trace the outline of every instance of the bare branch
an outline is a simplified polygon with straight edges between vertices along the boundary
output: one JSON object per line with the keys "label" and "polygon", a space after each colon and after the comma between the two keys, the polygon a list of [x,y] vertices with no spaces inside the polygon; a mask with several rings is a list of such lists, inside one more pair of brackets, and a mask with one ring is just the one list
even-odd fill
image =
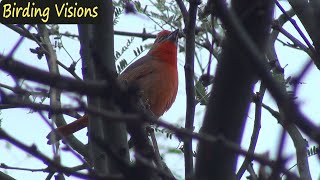
{"label": "bare branch", "polygon": [[[45,54],[49,71],[51,73],[60,75],[59,70],[57,64],[57,57],[55,51],[54,51],[49,38],[49,34],[46,25],[38,25],[38,27],[39,33],[42,38],[42,42],[44,47],[47,52]],[[61,91],[55,88],[51,87],[50,86],[49,96],[50,106],[53,107],[61,107],[61,102],[57,100],[61,98]],[[49,112],[49,118],[53,120],[52,121],[50,126],[53,130],[53,124],[56,122],[57,126],[61,126],[66,125],[66,121],[65,121],[63,116],[61,113],[57,114]],[[59,146],[57,144],[53,144],[52,147],[54,158],[55,161],[59,163],[60,161],[60,156],[58,152],[58,150]],[[53,137],[49,137],[51,138],[55,138],[54,135]],[[73,137],[73,140],[75,140],[75,137]]]}
{"label": "bare branch", "polygon": [[312,59],[319,70],[320,67],[320,22],[317,20],[320,18],[319,7],[320,7],[318,1],[314,1],[294,0],[288,0],[289,4],[291,5],[300,21],[302,23],[313,43],[315,51],[313,51],[315,55],[316,59]]}
{"label": "bare branch", "polygon": [[93,179],[91,178],[98,179],[116,179],[114,180],[122,179],[121,176],[101,176],[94,174],[85,174],[76,172],[72,169],[63,166],[57,163],[46,156],[37,150],[37,148],[35,145],[29,146],[26,145],[14,138],[8,134],[2,129],[0,129],[0,137],[6,140],[13,145],[26,152],[30,154],[34,157],[40,160],[50,167],[56,169],[57,172],[65,173],[66,174],[77,177],[87,179]]}
{"label": "bare branch", "polygon": [[309,41],[302,31],[297,24],[290,16],[286,14],[286,12],[283,8],[278,1],[275,1],[275,2],[278,7],[282,12],[288,19],[294,27],[305,42],[309,48],[313,53],[315,53],[315,49],[314,48]]}
{"label": "bare branch", "polygon": [[313,57],[314,56],[310,49],[307,48],[309,47],[307,47],[301,42],[296,38],[288,32],[282,27],[278,24],[274,24],[273,27],[275,29],[279,31],[280,32],[294,43],[294,45],[306,52],[310,57]]}
{"label": "bare branch", "polygon": [[[255,116],[254,127],[251,138],[250,144],[248,150],[248,152],[254,153],[257,142],[259,136],[259,132],[261,127],[261,110],[263,98],[266,90],[265,86],[261,83],[259,93],[256,93],[255,97],[254,95],[255,111]],[[246,169],[252,168],[251,166],[252,160],[247,157],[245,157],[245,159],[238,172],[236,175],[237,177],[237,179],[241,179],[242,176]]]}
{"label": "bare branch", "polygon": [[[199,4],[199,0],[191,0],[190,3],[189,14],[186,29],[186,48],[185,67],[184,65],[185,73],[186,95],[186,103],[187,101],[185,128],[193,132],[194,127],[194,123],[195,107],[196,103],[195,98],[194,75],[194,66],[195,44],[195,26],[197,14],[197,8]],[[184,138],[184,147],[185,169],[185,178],[188,180],[192,178],[193,174],[193,156],[192,139],[188,138]]]}
{"label": "bare branch", "polygon": [[[106,82],[88,81],[85,82],[72,79],[68,77],[64,77],[57,74],[53,74],[33,67],[22,63],[17,61],[12,58],[4,56],[0,54],[0,69],[17,77],[40,83],[61,89],[69,91],[77,92],[81,94],[91,95],[94,96],[98,96],[105,93],[107,86]],[[5,60],[9,58],[9,62]]]}
{"label": "bare branch", "polygon": [[306,134],[312,139],[319,143],[320,143],[320,133],[317,126],[309,119],[302,114],[295,103],[293,101],[287,94],[279,85],[273,78],[269,72],[268,66],[263,62],[266,62],[264,57],[257,49],[252,41],[248,38],[248,34],[243,32],[243,28],[239,23],[236,16],[225,8],[223,2],[220,0],[216,2],[217,8],[221,14],[219,16],[224,23],[230,25],[229,29],[233,29],[236,36],[238,36],[240,42],[243,46],[248,47],[249,52],[256,58],[248,59],[256,68],[256,71],[262,80],[265,84],[267,88],[275,99],[279,106],[284,107],[284,114],[286,119],[294,123]]}
{"label": "bare branch", "polygon": [[[251,101],[253,85],[255,84],[262,72],[268,74],[268,70],[259,71],[256,67],[257,62],[251,62],[256,60],[256,56],[260,56],[259,63],[264,69],[267,62],[263,56],[263,52],[265,48],[272,17],[273,3],[269,1],[241,1],[233,0],[230,10],[224,0],[212,0],[214,9],[211,9],[211,16],[216,15],[220,18],[226,30],[226,39],[222,47],[222,52],[219,63],[216,70],[214,81],[214,85],[212,89],[204,121],[201,128],[201,132],[215,136],[222,135],[229,140],[239,145],[244,127],[244,124]],[[236,166],[237,155],[217,142],[215,144],[203,143],[200,142],[198,148],[196,170],[196,177],[202,179],[209,177],[213,179],[233,179]],[[259,11],[264,13],[258,13]]]}
{"label": "bare branch", "polygon": [[187,25],[189,21],[189,14],[182,0],[176,0],[176,2],[182,14],[185,26],[187,26]]}
{"label": "bare branch", "polygon": [[5,180],[16,180],[14,178],[0,171],[0,179]]}

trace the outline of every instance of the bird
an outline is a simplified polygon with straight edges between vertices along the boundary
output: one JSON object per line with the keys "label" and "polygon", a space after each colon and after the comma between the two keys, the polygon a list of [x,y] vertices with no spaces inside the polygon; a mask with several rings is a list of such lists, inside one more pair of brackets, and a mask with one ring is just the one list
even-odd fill
{"label": "bird", "polygon": [[[163,30],[158,33],[154,42],[147,54],[128,66],[117,78],[119,82],[124,82],[129,85],[132,84],[136,84],[141,92],[141,97],[143,101],[154,115],[158,118],[164,114],[172,105],[175,101],[178,89],[177,53],[179,33],[179,29],[173,31]],[[61,136],[66,137],[88,126],[88,115],[84,115],[84,116],[64,126],[59,127],[47,134],[48,144],[51,144],[61,140]],[[53,133],[59,135],[55,138],[51,138]]]}

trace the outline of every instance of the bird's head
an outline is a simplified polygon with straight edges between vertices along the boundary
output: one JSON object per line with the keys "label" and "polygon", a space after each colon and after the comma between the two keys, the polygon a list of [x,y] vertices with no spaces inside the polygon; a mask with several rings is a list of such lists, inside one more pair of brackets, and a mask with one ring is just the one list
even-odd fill
{"label": "bird's head", "polygon": [[148,53],[150,55],[160,58],[160,59],[176,66],[177,62],[177,45],[178,41],[179,29],[176,30],[172,32],[171,32],[167,30],[162,30],[164,31],[159,32],[155,40],[153,45]]}

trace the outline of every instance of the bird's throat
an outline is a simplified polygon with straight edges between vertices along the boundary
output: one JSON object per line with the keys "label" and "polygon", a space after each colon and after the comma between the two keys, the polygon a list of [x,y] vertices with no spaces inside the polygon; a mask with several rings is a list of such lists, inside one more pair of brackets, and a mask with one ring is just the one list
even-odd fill
{"label": "bird's throat", "polygon": [[177,66],[177,48],[175,44],[175,43],[168,41],[169,42],[164,42],[151,49],[148,54],[149,54],[152,56],[156,57],[162,61],[164,61],[175,67]]}

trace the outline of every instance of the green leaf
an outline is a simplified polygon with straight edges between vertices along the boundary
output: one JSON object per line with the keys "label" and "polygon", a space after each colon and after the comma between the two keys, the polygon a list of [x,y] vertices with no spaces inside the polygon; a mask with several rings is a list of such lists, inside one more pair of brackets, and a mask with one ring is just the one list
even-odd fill
{"label": "green leaf", "polygon": [[173,148],[169,148],[167,152],[168,153],[177,154],[181,154],[182,153],[180,149]]}
{"label": "green leaf", "polygon": [[208,101],[209,93],[207,93],[206,89],[200,81],[197,81],[195,85],[196,96],[196,100],[199,102],[200,102],[201,105],[207,105]]}
{"label": "green leaf", "polygon": [[11,150],[12,146],[10,143],[6,142],[5,143],[5,147],[7,150]]}
{"label": "green leaf", "polygon": [[[0,117],[0,129],[1,127],[3,118]],[[0,116],[2,114],[1,110],[0,112]]]}
{"label": "green leaf", "polygon": [[286,84],[286,80],[284,80],[283,75],[279,73],[273,72],[272,71],[272,76],[280,83],[284,85]]}
{"label": "green leaf", "polygon": [[142,10],[141,3],[138,1],[134,1],[135,6],[137,11],[141,12]]}

